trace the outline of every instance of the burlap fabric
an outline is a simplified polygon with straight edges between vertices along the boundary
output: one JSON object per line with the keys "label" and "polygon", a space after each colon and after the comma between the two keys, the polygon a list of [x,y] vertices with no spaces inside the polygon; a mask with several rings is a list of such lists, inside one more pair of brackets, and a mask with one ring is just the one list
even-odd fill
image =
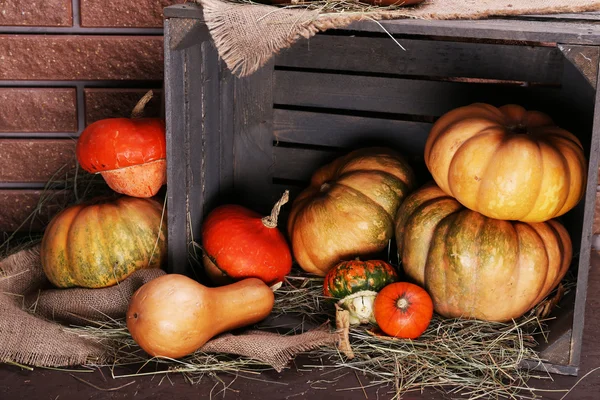
{"label": "burlap fabric", "polygon": [[[28,365],[53,367],[111,362],[112,350],[94,339],[79,336],[67,328],[71,324],[79,325],[92,324],[112,318],[124,318],[131,295],[145,283],[164,274],[161,269],[139,270],[117,285],[101,289],[53,289],[45,277],[41,267],[38,245],[11,255],[0,262],[0,362],[10,361]],[[301,352],[324,346],[335,345],[338,335],[325,327],[294,336],[282,336],[269,332],[249,330],[236,335],[226,333],[208,342],[201,350],[205,352],[236,354],[256,359],[270,365],[278,371],[282,370],[294,356]]]}
{"label": "burlap fabric", "polygon": [[305,8],[285,8],[267,5],[235,2],[224,0],[194,0],[203,7],[204,19],[220,56],[232,72],[240,77],[250,75],[261,67],[275,54],[291,45],[301,38],[310,38],[318,32],[334,28],[344,28],[354,21],[410,18],[433,19],[476,19],[493,16],[499,16],[593,11],[600,10],[600,1],[596,0],[428,0],[420,5],[401,8],[393,11],[373,11],[357,13],[321,13],[317,10],[309,10]]}

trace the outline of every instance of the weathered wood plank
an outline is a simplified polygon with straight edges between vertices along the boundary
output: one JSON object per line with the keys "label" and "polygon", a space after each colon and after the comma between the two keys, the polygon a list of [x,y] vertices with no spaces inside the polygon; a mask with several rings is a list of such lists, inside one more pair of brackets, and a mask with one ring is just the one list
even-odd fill
{"label": "weathered wood plank", "polygon": [[[178,273],[185,274],[188,261],[188,250],[187,245],[189,236],[188,217],[188,198],[190,181],[188,166],[191,154],[190,149],[190,134],[186,120],[187,113],[185,93],[184,72],[186,67],[185,65],[184,50],[172,50],[168,45],[165,50],[165,70],[170,72],[165,77],[165,102],[170,106],[166,108],[167,157],[169,161],[167,165],[168,249],[168,255],[167,272],[172,273]],[[165,41],[169,40],[172,27],[170,19],[165,22]]]}
{"label": "weathered wood plank", "polygon": [[342,150],[323,150],[296,148],[277,147],[274,147],[274,167],[273,176],[277,178],[293,180],[303,182],[308,182],[315,171],[320,167],[331,161],[337,157],[346,153]]}
{"label": "weathered wood plank", "polygon": [[600,48],[596,46],[559,45],[559,48],[565,56],[582,74],[594,89],[597,87],[598,67],[600,55]]}
{"label": "weathered wood plank", "polygon": [[240,202],[251,208],[266,207],[277,200],[269,194],[268,189],[271,184],[273,169],[273,135],[272,128],[273,96],[273,65],[272,60],[262,68],[250,76],[234,80],[234,112],[233,117],[235,134],[234,141],[234,190]]}
{"label": "weathered wood plank", "polygon": [[596,193],[595,201],[593,225],[593,234],[598,235],[596,234],[600,234],[600,192]]}
{"label": "weathered wood plank", "polygon": [[391,113],[397,113],[437,117],[455,108],[477,102],[485,102],[497,105],[518,102],[526,107],[538,109],[546,102],[554,103],[551,99],[558,99],[560,94],[558,88],[536,87],[527,87],[468,82],[454,82],[402,79],[395,78],[291,71],[275,71],[275,87],[274,100],[276,104]]}
{"label": "weathered wood plank", "polygon": [[75,169],[77,162],[75,154],[76,140],[72,139],[0,139],[0,182],[30,182],[45,183],[53,177],[57,180],[63,179],[67,174]]}
{"label": "weathered wood plank", "polygon": [[[526,21],[515,19],[497,19],[492,18],[483,20],[423,20],[403,19],[380,21],[382,25],[389,33],[447,37],[467,37],[481,39],[490,39],[518,41],[545,42],[572,44],[600,44],[600,26],[587,23],[573,22]],[[365,20],[351,23],[346,29],[351,31],[382,32],[382,28],[372,21]]]}
{"label": "weathered wood plank", "polygon": [[600,21],[600,12],[591,11],[593,12],[577,13],[573,13],[539,14],[533,14],[514,17],[512,18],[519,19],[534,19],[545,20],[552,19],[563,20],[586,21]]}
{"label": "weathered wood plank", "polygon": [[274,136],[276,141],[347,148],[362,146],[381,145],[394,147],[403,152],[413,154],[421,154],[431,127],[432,123],[378,118],[373,118],[350,115],[342,115],[304,111],[275,109],[273,117]]}
{"label": "weathered wood plank", "polygon": [[275,59],[275,66],[338,70],[405,75],[412,75],[442,77],[466,77],[490,79],[550,83],[559,83],[562,69],[562,55],[556,47],[513,46],[507,45],[442,41],[420,40],[398,38],[399,43],[407,50],[402,50],[395,42],[388,37],[383,38],[323,35],[317,35],[307,41],[302,41],[282,52]]}
{"label": "weathered wood plank", "polygon": [[[597,194],[597,182],[593,179],[588,179],[584,198],[582,201],[583,205],[578,208],[584,212],[575,213],[575,217],[582,225],[580,236],[574,240],[580,242],[578,246],[574,246],[574,250],[579,252],[577,279],[577,287],[574,311],[574,318],[572,334],[570,364],[579,366],[582,356],[582,345],[586,307],[586,299],[588,295],[588,283],[590,268],[590,252]],[[593,123],[589,139],[583,137],[584,147],[588,152],[588,177],[595,177],[599,167],[600,145],[600,110],[597,106],[600,102],[600,91],[595,92],[583,82],[582,78],[570,73],[571,69],[565,67],[565,75],[564,80],[569,80],[571,85],[565,93],[567,100],[573,103],[573,106],[582,109],[590,108],[593,112]]]}

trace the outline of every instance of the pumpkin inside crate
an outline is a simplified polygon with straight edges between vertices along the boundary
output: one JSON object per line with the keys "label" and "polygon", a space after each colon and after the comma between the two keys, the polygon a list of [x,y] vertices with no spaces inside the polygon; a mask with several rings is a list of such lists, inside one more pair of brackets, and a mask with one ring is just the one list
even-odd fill
{"label": "pumpkin inside crate", "polygon": [[[584,199],[559,218],[572,239],[573,255],[569,273],[578,277],[578,286],[562,299],[554,311],[547,343],[541,342],[538,349],[549,371],[576,375],[579,362],[590,244],[597,174],[597,155],[592,149],[597,140],[593,132],[596,73],[582,74],[570,50],[585,51],[586,47],[574,48],[549,42],[519,40],[519,32],[502,31],[496,35],[508,40],[469,39],[474,30],[449,29],[435,38],[423,33],[402,35],[405,24],[399,22],[394,33],[406,52],[377,28],[359,24],[356,30],[329,31],[299,42],[279,54],[251,76],[237,79],[221,62],[205,27],[197,23],[188,35],[181,34],[186,18],[200,18],[202,13],[186,15],[179,10],[167,16],[166,92],[169,169],[169,266],[175,272],[186,272],[189,242],[198,241],[203,219],[216,206],[234,201],[266,214],[285,190],[290,190],[291,201],[308,186],[312,174],[320,167],[355,149],[376,146],[390,147],[403,153],[415,171],[418,187],[432,179],[423,158],[428,135],[434,122],[451,110],[478,102],[499,107],[511,103],[548,114],[558,126],[574,134],[582,142],[588,177]],[[280,217],[285,225],[290,208],[284,208]],[[394,247],[382,251],[384,256],[395,253]]]}

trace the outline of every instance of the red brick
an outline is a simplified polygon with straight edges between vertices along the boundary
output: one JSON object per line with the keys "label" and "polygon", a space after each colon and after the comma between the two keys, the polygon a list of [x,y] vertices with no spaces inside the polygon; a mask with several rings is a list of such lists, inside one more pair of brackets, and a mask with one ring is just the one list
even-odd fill
{"label": "red brick", "polygon": [[41,88],[0,88],[0,127],[0,132],[77,132],[76,90],[71,88],[55,88],[51,89]]}
{"label": "red brick", "polygon": [[36,2],[19,0],[2,0],[0,7],[0,26],[50,26],[54,27],[58,26],[63,27],[68,26],[72,26],[72,12],[71,8],[72,4],[72,0],[45,0]]}
{"label": "red brick", "polygon": [[48,182],[56,172],[55,180],[64,180],[66,175],[75,168],[76,162],[75,152],[76,140],[72,139],[0,139],[0,175],[0,182]]}
{"label": "red brick", "polygon": [[163,8],[175,4],[180,4],[185,3],[185,0],[140,0],[136,1],[124,0],[81,0],[81,4],[80,9],[82,26],[89,27],[148,27],[163,28]]}
{"label": "red brick", "polygon": [[[139,100],[149,89],[85,89],[85,100],[86,126],[98,120],[107,118],[124,117],[129,117],[133,109]],[[147,117],[156,117],[160,116],[160,108],[161,102],[160,97],[162,91],[153,89],[154,96],[146,106],[144,115]]]}
{"label": "red brick", "polygon": [[[70,195],[64,191],[52,190],[54,191],[28,190],[0,190],[0,232],[13,232],[17,231],[24,232],[40,232],[53,216],[61,210],[66,205]],[[43,194],[46,200],[40,203],[40,197]],[[39,203],[40,209],[36,210]]]}
{"label": "red brick", "polygon": [[163,36],[119,36],[43,35],[0,35],[0,80],[163,80]]}

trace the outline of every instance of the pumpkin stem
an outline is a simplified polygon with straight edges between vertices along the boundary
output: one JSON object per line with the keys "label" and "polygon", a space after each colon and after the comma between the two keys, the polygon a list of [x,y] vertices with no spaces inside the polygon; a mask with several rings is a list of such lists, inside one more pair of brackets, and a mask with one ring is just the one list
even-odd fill
{"label": "pumpkin stem", "polygon": [[144,113],[144,109],[148,102],[150,101],[153,96],[153,91],[149,90],[138,102],[134,108],[131,113],[131,118],[134,119],[138,118],[142,118]]}
{"label": "pumpkin stem", "polygon": [[515,134],[527,134],[528,132],[528,130],[526,126],[521,124],[516,124],[518,125],[510,126],[509,129],[510,131]]}
{"label": "pumpkin stem", "polygon": [[400,310],[405,311],[408,309],[409,305],[409,304],[408,300],[404,297],[400,297],[397,302],[397,306]]}
{"label": "pumpkin stem", "polygon": [[284,194],[282,196],[279,200],[274,206],[272,210],[271,215],[266,217],[262,218],[262,221],[265,226],[269,228],[274,228],[277,226],[277,222],[281,207],[288,202],[289,198],[289,190],[285,190]]}

